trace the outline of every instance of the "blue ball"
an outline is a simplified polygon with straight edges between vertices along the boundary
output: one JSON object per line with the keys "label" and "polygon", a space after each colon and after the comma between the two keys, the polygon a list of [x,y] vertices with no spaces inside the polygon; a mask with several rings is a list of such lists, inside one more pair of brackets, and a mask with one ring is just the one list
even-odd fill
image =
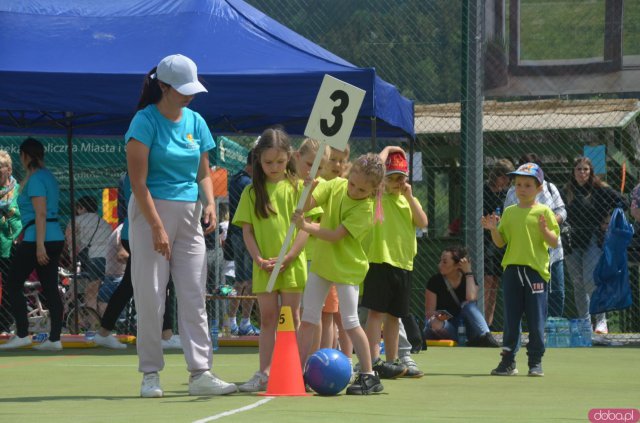
{"label": "blue ball", "polygon": [[310,356],[306,363],[304,373],[304,380],[314,391],[320,395],[335,395],[342,391],[348,384],[351,376],[352,370],[350,361],[343,353],[337,350],[328,348],[326,349],[320,349]]}

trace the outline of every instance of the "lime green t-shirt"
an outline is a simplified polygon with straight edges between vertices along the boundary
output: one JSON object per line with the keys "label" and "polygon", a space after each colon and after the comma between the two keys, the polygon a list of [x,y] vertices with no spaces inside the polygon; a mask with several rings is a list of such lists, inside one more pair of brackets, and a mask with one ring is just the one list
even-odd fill
{"label": "lime green t-shirt", "polygon": [[[305,246],[305,252],[307,260],[310,261],[313,257],[315,250],[316,237],[310,235]],[[320,222],[322,215],[325,211],[320,207],[316,207],[305,213],[306,218],[311,218],[312,222],[316,223]],[[317,177],[318,183],[326,181],[321,177]]]}
{"label": "lime green t-shirt", "polygon": [[[317,240],[314,236],[310,235],[304,248],[307,260],[311,260],[315,251],[315,244]],[[312,222],[316,223],[320,222],[322,215],[324,211],[321,207],[316,207],[305,213],[306,218],[311,218]]]}
{"label": "lime green t-shirt", "polygon": [[[258,217],[255,213],[255,194],[252,184],[246,186],[241,195],[237,210],[234,215],[232,223],[240,228],[244,224],[252,225],[257,245],[263,258],[277,258],[286,237],[287,231],[290,225],[292,216],[303,189],[302,181],[295,187],[286,179],[277,183],[267,183],[266,186],[271,205],[275,212],[267,218]],[[279,273],[274,286],[274,290],[280,290],[296,292],[304,288],[307,277],[306,257],[303,249],[298,257],[289,264],[284,270]],[[254,293],[261,293],[266,292],[266,287],[269,279],[270,273],[259,268],[258,264],[253,262],[253,284],[252,288]],[[297,229],[292,238],[292,244],[297,234]]]}
{"label": "lime green t-shirt", "polygon": [[358,285],[363,281],[369,267],[368,259],[361,243],[371,230],[372,225],[374,208],[372,199],[352,200],[347,193],[347,180],[342,178],[336,178],[332,180],[320,183],[312,194],[318,206],[322,207],[324,211],[319,227],[334,230],[342,225],[346,228],[349,234],[337,242],[332,243],[320,239],[316,239],[315,252],[311,265],[311,271],[328,280],[337,283],[353,285]]}
{"label": "lime green t-shirt", "polygon": [[503,268],[509,265],[523,265],[528,266],[537,271],[546,282],[550,280],[549,264],[549,246],[543,238],[539,225],[539,216],[544,215],[547,223],[547,227],[557,235],[559,235],[559,226],[552,211],[548,206],[541,204],[536,204],[530,208],[521,208],[516,205],[509,206],[505,209],[497,229],[507,244],[505,253],[502,263]]}
{"label": "lime green t-shirt", "polygon": [[383,222],[374,224],[371,233],[368,249],[369,263],[387,263],[395,267],[410,271],[413,270],[413,260],[417,252],[416,230],[410,205],[404,195],[385,193],[382,197],[382,203],[384,215]]}

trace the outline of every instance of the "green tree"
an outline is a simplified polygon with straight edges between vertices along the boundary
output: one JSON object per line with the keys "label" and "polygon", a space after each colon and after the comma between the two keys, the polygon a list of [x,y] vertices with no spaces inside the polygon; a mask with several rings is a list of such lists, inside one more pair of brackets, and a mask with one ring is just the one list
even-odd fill
{"label": "green tree", "polygon": [[458,101],[459,94],[461,41],[460,36],[460,3],[443,0],[351,0],[347,1],[327,0],[249,0],[252,5],[286,26],[337,55],[360,67],[374,67],[380,77],[396,85],[404,95],[419,102],[428,103]]}

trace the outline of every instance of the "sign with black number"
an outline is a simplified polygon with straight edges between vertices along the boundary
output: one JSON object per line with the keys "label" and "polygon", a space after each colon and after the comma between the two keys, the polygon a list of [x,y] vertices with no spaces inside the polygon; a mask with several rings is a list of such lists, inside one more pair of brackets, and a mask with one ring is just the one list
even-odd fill
{"label": "sign with black number", "polygon": [[343,151],[346,147],[365,95],[366,91],[325,74],[304,133],[307,137],[315,139],[339,150]]}
{"label": "sign with black number", "polygon": [[[304,133],[306,136],[319,141],[320,145],[309,174],[310,178],[315,178],[322,158],[327,145],[343,152],[346,147],[366,92],[361,89],[329,76],[325,75],[315,102]],[[274,268],[270,275],[266,288],[267,292],[272,292],[288,247],[291,242],[296,225],[292,222],[287,233]],[[296,209],[302,209],[310,192],[310,185],[306,185],[301,195]]]}

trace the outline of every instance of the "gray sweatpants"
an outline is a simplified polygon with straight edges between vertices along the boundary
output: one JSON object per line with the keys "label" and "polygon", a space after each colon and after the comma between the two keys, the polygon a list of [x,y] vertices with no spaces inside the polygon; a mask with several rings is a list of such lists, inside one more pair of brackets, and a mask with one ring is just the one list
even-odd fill
{"label": "gray sweatpants", "polygon": [[145,373],[161,371],[164,366],[163,350],[161,344],[161,335],[166,293],[169,276],[172,275],[177,299],[177,313],[179,333],[189,372],[200,373],[210,369],[212,364],[212,347],[209,333],[205,303],[206,269],[206,255],[204,239],[200,221],[202,207],[199,202],[195,203],[154,199],[154,203],[168,236],[171,249],[171,257],[170,262],[154,250],[151,229],[132,196],[128,207],[129,227],[129,240],[132,253],[132,281],[137,314],[137,349],[139,360],[139,371]]}

